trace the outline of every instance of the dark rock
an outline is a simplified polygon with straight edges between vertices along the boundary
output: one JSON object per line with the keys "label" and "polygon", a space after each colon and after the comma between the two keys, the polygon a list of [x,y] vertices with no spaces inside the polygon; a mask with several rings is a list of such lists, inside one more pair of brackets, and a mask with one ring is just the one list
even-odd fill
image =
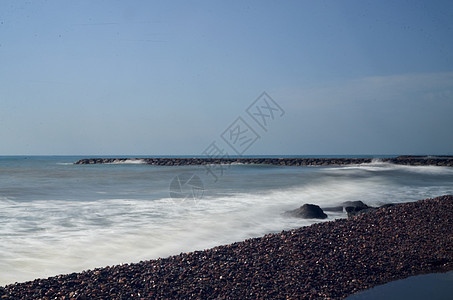
{"label": "dark rock", "polygon": [[344,208],[348,215],[348,218],[352,217],[356,215],[360,212],[370,208],[370,207],[361,201],[347,201],[343,203]]}
{"label": "dark rock", "polygon": [[364,209],[370,207],[361,201],[347,201],[343,203],[343,205],[346,209],[346,207],[351,207]]}
{"label": "dark rock", "polygon": [[346,207],[345,209],[348,215],[348,218],[350,218],[357,215],[364,213],[366,213],[377,210],[379,208],[370,207],[366,208],[356,207]]}
{"label": "dark rock", "polygon": [[290,211],[286,212],[285,215],[302,218],[320,219],[324,219],[328,217],[327,216],[319,206],[311,204],[305,204],[300,207],[300,208]]}
{"label": "dark rock", "polygon": [[[366,213],[377,210],[377,209],[384,208],[392,207],[396,204],[388,203],[390,204],[385,204],[378,207],[372,207],[367,205],[360,201],[347,201],[349,202],[345,202],[345,204],[351,204],[351,206],[346,206],[345,209],[348,215],[348,218],[364,213]],[[357,206],[352,206],[355,204]]]}

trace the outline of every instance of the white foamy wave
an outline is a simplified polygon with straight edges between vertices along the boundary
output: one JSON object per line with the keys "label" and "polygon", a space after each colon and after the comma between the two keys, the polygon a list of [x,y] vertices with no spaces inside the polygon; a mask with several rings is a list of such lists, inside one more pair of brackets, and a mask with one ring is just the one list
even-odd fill
{"label": "white foamy wave", "polygon": [[436,174],[441,175],[445,174],[446,175],[453,174],[453,167],[441,166],[416,166],[402,165],[398,165],[399,168],[406,171],[411,172],[423,174],[430,174],[434,175]]}
{"label": "white foamy wave", "polygon": [[194,203],[179,206],[173,199],[165,199],[150,201],[127,199],[102,200],[85,202],[67,201],[0,202],[0,220],[7,220],[0,229],[0,236],[2,240],[0,247],[0,267],[3,271],[0,275],[0,285],[20,281],[31,280],[37,277],[45,277],[57,274],[75,272],[90,268],[162,257],[178,253],[204,249],[270,233],[311,224],[314,220],[306,220],[281,216],[284,211],[299,206],[300,200],[293,191],[275,191],[265,195],[255,194],[239,194],[228,197],[206,198]]}
{"label": "white foamy wave", "polygon": [[[388,182],[364,179],[356,182],[344,180],[321,180],[307,185],[290,188],[272,190],[265,193],[239,193],[228,196],[207,197],[194,202],[179,203],[175,200],[167,198],[152,201],[128,199],[112,199],[92,201],[36,201],[30,202],[0,201],[0,237],[2,241],[0,247],[0,285],[50,276],[58,274],[75,272],[102,266],[134,262],[208,248],[266,234],[308,225],[318,221],[284,217],[283,212],[297,208],[305,203],[317,204],[322,207],[334,206],[349,200],[361,200],[370,205],[379,205],[384,203],[423,199],[446,191],[441,188],[405,187],[386,189]],[[346,213],[337,213],[327,212],[329,217],[325,221],[341,217],[346,217]]]}
{"label": "white foamy wave", "polygon": [[107,164],[145,164],[146,162],[142,159],[128,159],[124,160],[116,160],[112,162],[106,163]]}
{"label": "white foamy wave", "polygon": [[453,167],[443,166],[434,166],[430,165],[426,166],[419,166],[407,165],[395,164],[387,162],[377,159],[373,159],[372,163],[366,163],[353,165],[349,165],[337,167],[326,167],[331,171],[352,170],[375,171],[377,172],[382,171],[386,171],[399,170],[409,172],[424,174],[443,174],[447,175],[449,174],[453,174]]}
{"label": "white foamy wave", "polygon": [[370,163],[355,164],[340,166],[330,166],[326,168],[333,171],[338,170],[336,171],[347,170],[358,170],[379,171],[384,171],[391,170],[395,169],[397,165],[385,162],[378,160],[374,161],[374,160]]}

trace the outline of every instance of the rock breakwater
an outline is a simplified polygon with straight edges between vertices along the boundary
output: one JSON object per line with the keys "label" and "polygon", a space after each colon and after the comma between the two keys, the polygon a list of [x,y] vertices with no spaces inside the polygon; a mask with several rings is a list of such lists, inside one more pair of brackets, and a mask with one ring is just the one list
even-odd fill
{"label": "rock breakwater", "polygon": [[[96,164],[135,163],[141,163],[150,165],[169,166],[194,165],[225,164],[260,164],[271,165],[294,166],[326,166],[345,165],[371,163],[374,159],[370,158],[86,158],[74,163],[78,165]],[[402,165],[412,165],[419,166],[424,165],[447,166],[453,166],[453,157],[436,157],[400,156],[395,158],[386,158],[380,159],[380,161],[390,163]]]}

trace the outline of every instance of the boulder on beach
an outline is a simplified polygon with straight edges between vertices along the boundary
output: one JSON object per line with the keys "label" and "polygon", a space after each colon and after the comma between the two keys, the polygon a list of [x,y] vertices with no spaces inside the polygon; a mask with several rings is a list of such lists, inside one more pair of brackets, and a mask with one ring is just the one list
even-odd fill
{"label": "boulder on beach", "polygon": [[368,208],[370,207],[361,201],[347,201],[342,203],[345,208],[349,207],[353,207],[355,208],[364,209]]}
{"label": "boulder on beach", "polygon": [[361,201],[347,201],[343,203],[343,207],[344,206],[346,213],[347,211],[348,218],[352,217],[360,213],[366,212],[373,209],[373,208],[367,205]]}
{"label": "boulder on beach", "polygon": [[[385,204],[378,207],[373,207],[365,205],[367,204],[361,205],[359,204],[361,203],[356,203],[360,205],[353,207],[355,206],[351,206],[345,207],[345,209],[348,215],[348,218],[361,214],[371,212],[379,209],[392,207],[396,204],[391,203]],[[354,201],[357,202],[362,202],[360,201]]]}
{"label": "boulder on beach", "polygon": [[366,208],[356,207],[347,207],[345,208],[348,216],[348,218],[350,218],[357,215],[364,213],[367,213],[378,209],[379,208],[371,207]]}
{"label": "boulder on beach", "polygon": [[312,204],[305,204],[300,207],[294,210],[285,212],[285,215],[294,217],[312,219],[323,219],[327,218],[327,216],[319,206]]}

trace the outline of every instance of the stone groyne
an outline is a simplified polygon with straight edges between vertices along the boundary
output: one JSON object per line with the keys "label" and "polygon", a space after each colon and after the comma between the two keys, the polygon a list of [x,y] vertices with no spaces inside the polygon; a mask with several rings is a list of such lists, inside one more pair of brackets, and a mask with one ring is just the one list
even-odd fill
{"label": "stone groyne", "polygon": [[295,166],[326,166],[345,165],[370,163],[376,161],[401,165],[406,165],[421,166],[425,165],[442,166],[453,166],[453,156],[400,156],[393,158],[383,158],[379,159],[365,158],[88,158],[80,160],[74,163],[78,165],[95,164],[134,163],[139,163],[162,166],[202,165],[215,164],[259,164],[272,165]]}

